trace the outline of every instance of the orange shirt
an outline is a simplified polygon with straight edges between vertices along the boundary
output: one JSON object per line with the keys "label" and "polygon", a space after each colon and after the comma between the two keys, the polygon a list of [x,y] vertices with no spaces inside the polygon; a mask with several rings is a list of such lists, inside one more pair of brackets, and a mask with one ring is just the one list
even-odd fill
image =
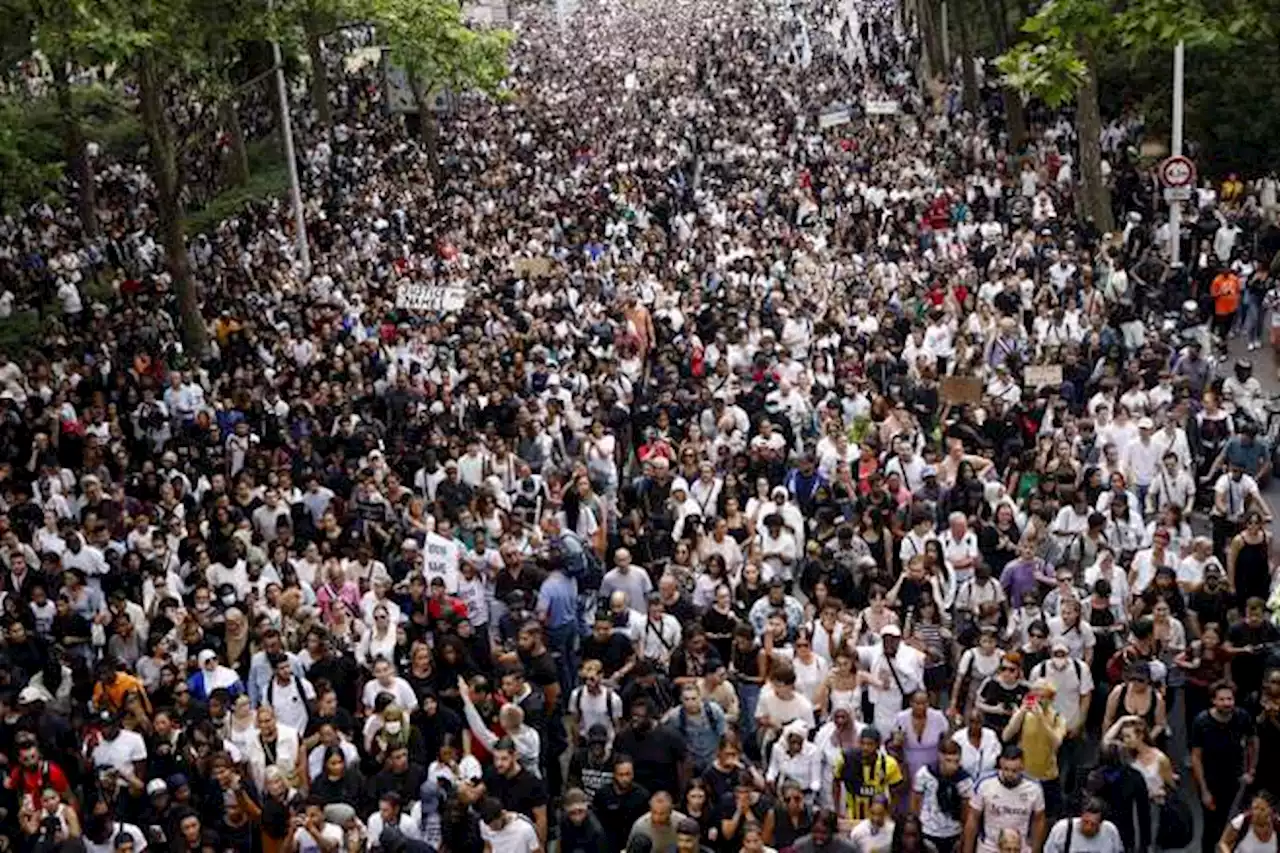
{"label": "orange shirt", "polygon": [[1240,283],[1238,278],[1233,272],[1225,271],[1214,278],[1211,287],[1211,294],[1214,298],[1214,306],[1215,314],[1223,316],[1235,313],[1239,307],[1240,291]]}
{"label": "orange shirt", "polygon": [[134,691],[141,695],[143,707],[150,713],[150,703],[144,686],[140,679],[126,673],[121,672],[116,674],[115,682],[108,688],[100,681],[95,683],[92,700],[98,708],[106,708],[114,712],[118,712],[123,709],[125,694],[130,691]]}

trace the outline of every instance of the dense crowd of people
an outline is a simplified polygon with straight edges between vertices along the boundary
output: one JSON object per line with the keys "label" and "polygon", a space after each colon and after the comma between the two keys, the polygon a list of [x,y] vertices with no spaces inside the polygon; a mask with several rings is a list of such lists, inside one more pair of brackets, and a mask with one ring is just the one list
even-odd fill
{"label": "dense crowd of people", "polygon": [[[1172,264],[1149,171],[1134,154],[1141,117],[1121,116],[1104,131],[1107,179],[1122,229],[1104,234],[1077,212],[1075,129],[1065,116],[1032,109],[1033,137],[1014,149],[994,84],[979,73],[978,112],[965,110],[960,75],[922,81],[914,25],[895,4],[591,0],[566,19],[521,6],[508,101],[460,98],[432,153],[382,110],[384,93],[356,70],[332,87],[333,127],[298,115],[312,268],[302,268],[284,206],[258,202],[189,244],[209,331],[208,353],[186,351],[142,164],[100,163],[96,196],[105,236],[83,241],[73,211],[41,205],[0,223],[0,314],[51,295],[60,311],[40,341],[0,363],[0,759],[6,763],[0,842],[16,853],[423,853],[535,853],[763,853],[1114,853],[1151,850],[1276,851],[1280,756],[1280,591],[1274,592],[1268,403],[1250,364],[1220,358],[1232,334],[1256,351],[1276,324],[1274,185],[1206,182],[1191,204],[1180,264]],[[420,313],[396,301],[407,289],[463,288],[462,310]],[[88,284],[111,284],[112,298],[94,303]]]}

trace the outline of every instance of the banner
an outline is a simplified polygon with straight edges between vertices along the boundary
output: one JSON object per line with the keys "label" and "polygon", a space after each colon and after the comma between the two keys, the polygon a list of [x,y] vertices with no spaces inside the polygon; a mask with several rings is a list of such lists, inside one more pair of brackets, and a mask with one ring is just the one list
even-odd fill
{"label": "banner", "polygon": [[940,386],[941,395],[944,402],[953,405],[972,405],[981,403],[984,391],[982,379],[973,377],[946,376],[941,379]]}
{"label": "banner", "polygon": [[459,311],[465,306],[466,292],[463,287],[443,285],[403,284],[398,288],[396,304],[399,309],[426,313],[437,312],[449,313]]}
{"label": "banner", "polygon": [[517,258],[514,263],[514,272],[518,278],[543,278],[551,275],[553,267],[550,259],[541,257],[537,258]]}
{"label": "banner", "polygon": [[818,124],[821,129],[827,129],[845,124],[851,122],[851,111],[847,108],[841,108],[837,109],[830,109],[820,115]]}
{"label": "banner", "polygon": [[1024,383],[1028,388],[1057,387],[1063,384],[1063,371],[1061,365],[1033,365],[1024,368]]}
{"label": "banner", "polygon": [[426,535],[424,545],[424,560],[423,573],[429,584],[436,577],[442,578],[447,591],[451,594],[458,592],[460,559],[459,546],[453,540],[442,537],[433,532]]}
{"label": "banner", "polygon": [[865,111],[867,115],[895,115],[900,112],[901,106],[899,101],[891,99],[867,99],[865,103]]}

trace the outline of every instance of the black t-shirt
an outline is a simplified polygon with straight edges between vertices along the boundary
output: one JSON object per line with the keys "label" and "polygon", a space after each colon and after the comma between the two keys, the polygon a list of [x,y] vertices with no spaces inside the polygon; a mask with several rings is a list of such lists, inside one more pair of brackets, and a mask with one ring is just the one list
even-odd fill
{"label": "black t-shirt", "polygon": [[530,657],[520,653],[521,662],[526,672],[526,678],[530,684],[538,688],[544,688],[550,685],[559,683],[557,671],[554,659],[549,651],[544,651],[541,655]]}
{"label": "black t-shirt", "polygon": [[1254,724],[1243,710],[1235,708],[1226,722],[1221,721],[1210,711],[1203,711],[1196,717],[1191,728],[1190,743],[1191,749],[1199,748],[1204,756],[1203,767],[1210,784],[1219,783],[1222,787],[1231,786],[1234,791],[1240,776],[1245,772],[1245,742],[1254,732]]}
{"label": "black t-shirt", "polygon": [[634,786],[626,792],[620,792],[610,783],[601,788],[593,798],[593,810],[605,831],[611,851],[621,851],[626,847],[631,828],[636,820],[648,812],[650,795],[646,789],[640,786]]}
{"label": "black t-shirt", "polygon": [[626,754],[633,758],[636,784],[652,792],[665,791],[676,797],[680,795],[677,768],[686,757],[687,747],[685,740],[678,732],[667,726],[658,726],[642,734],[631,728],[621,733],[615,738],[614,754]]}
{"label": "black t-shirt", "polygon": [[1264,715],[1256,718],[1256,733],[1258,737],[1257,781],[1260,788],[1269,791],[1280,790],[1277,786],[1280,781],[1280,720],[1271,720]]}
{"label": "black t-shirt", "polygon": [[1027,684],[1021,680],[1011,687],[1007,687],[994,677],[990,677],[984,682],[979,691],[980,700],[986,705],[1008,707],[1011,711],[985,714],[984,725],[999,733],[1008,723],[1013,713],[1024,699],[1029,690]]}
{"label": "black t-shirt", "polygon": [[[1240,695],[1246,695],[1260,688],[1266,661],[1266,650],[1253,653],[1238,653],[1232,659],[1232,676]],[[1245,622],[1240,622],[1231,626],[1228,632],[1228,641],[1236,649],[1247,646],[1271,643],[1280,640],[1280,631],[1270,622],[1265,620],[1256,626],[1251,626]]]}
{"label": "black t-shirt", "polygon": [[1028,678],[1031,672],[1038,664],[1048,660],[1051,656],[1051,648],[1047,645],[1039,651],[1032,651],[1024,648],[1022,652],[1022,663],[1023,677]]}
{"label": "black t-shirt", "polygon": [[493,766],[489,766],[485,771],[484,781],[488,794],[497,798],[506,810],[522,814],[532,818],[534,808],[547,806],[548,801],[547,793],[542,781],[522,767],[515,776],[509,777],[499,774]]}
{"label": "black t-shirt", "polygon": [[[756,801],[751,804],[749,810],[756,823],[763,825],[769,812],[774,809],[775,801],[766,794],[760,794]],[[737,830],[733,837],[720,837],[718,848],[726,853],[741,849],[746,827],[746,820],[738,824]],[[731,819],[736,812],[735,794],[731,792],[721,797],[718,803],[718,816],[720,820]]]}
{"label": "black t-shirt", "polygon": [[1215,623],[1226,627],[1228,611],[1232,605],[1231,595],[1223,588],[1214,594],[1203,588],[1190,594],[1188,601],[1188,610],[1194,612],[1201,626],[1211,623]]}
{"label": "black t-shirt", "polygon": [[634,647],[622,633],[611,632],[609,638],[603,642],[597,641],[594,636],[586,638],[582,643],[582,660],[598,660],[602,665],[605,677],[610,677],[625,665],[634,654]]}

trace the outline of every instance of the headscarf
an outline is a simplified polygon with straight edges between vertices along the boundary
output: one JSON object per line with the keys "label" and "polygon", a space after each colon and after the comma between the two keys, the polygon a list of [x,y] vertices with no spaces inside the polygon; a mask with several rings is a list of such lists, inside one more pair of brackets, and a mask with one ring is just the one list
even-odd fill
{"label": "headscarf", "polygon": [[230,688],[239,681],[239,676],[235,671],[223,665],[217,664],[212,671],[206,668],[207,662],[211,660],[216,662],[217,658],[216,652],[206,649],[199,654],[198,659],[206,697],[218,689]]}

